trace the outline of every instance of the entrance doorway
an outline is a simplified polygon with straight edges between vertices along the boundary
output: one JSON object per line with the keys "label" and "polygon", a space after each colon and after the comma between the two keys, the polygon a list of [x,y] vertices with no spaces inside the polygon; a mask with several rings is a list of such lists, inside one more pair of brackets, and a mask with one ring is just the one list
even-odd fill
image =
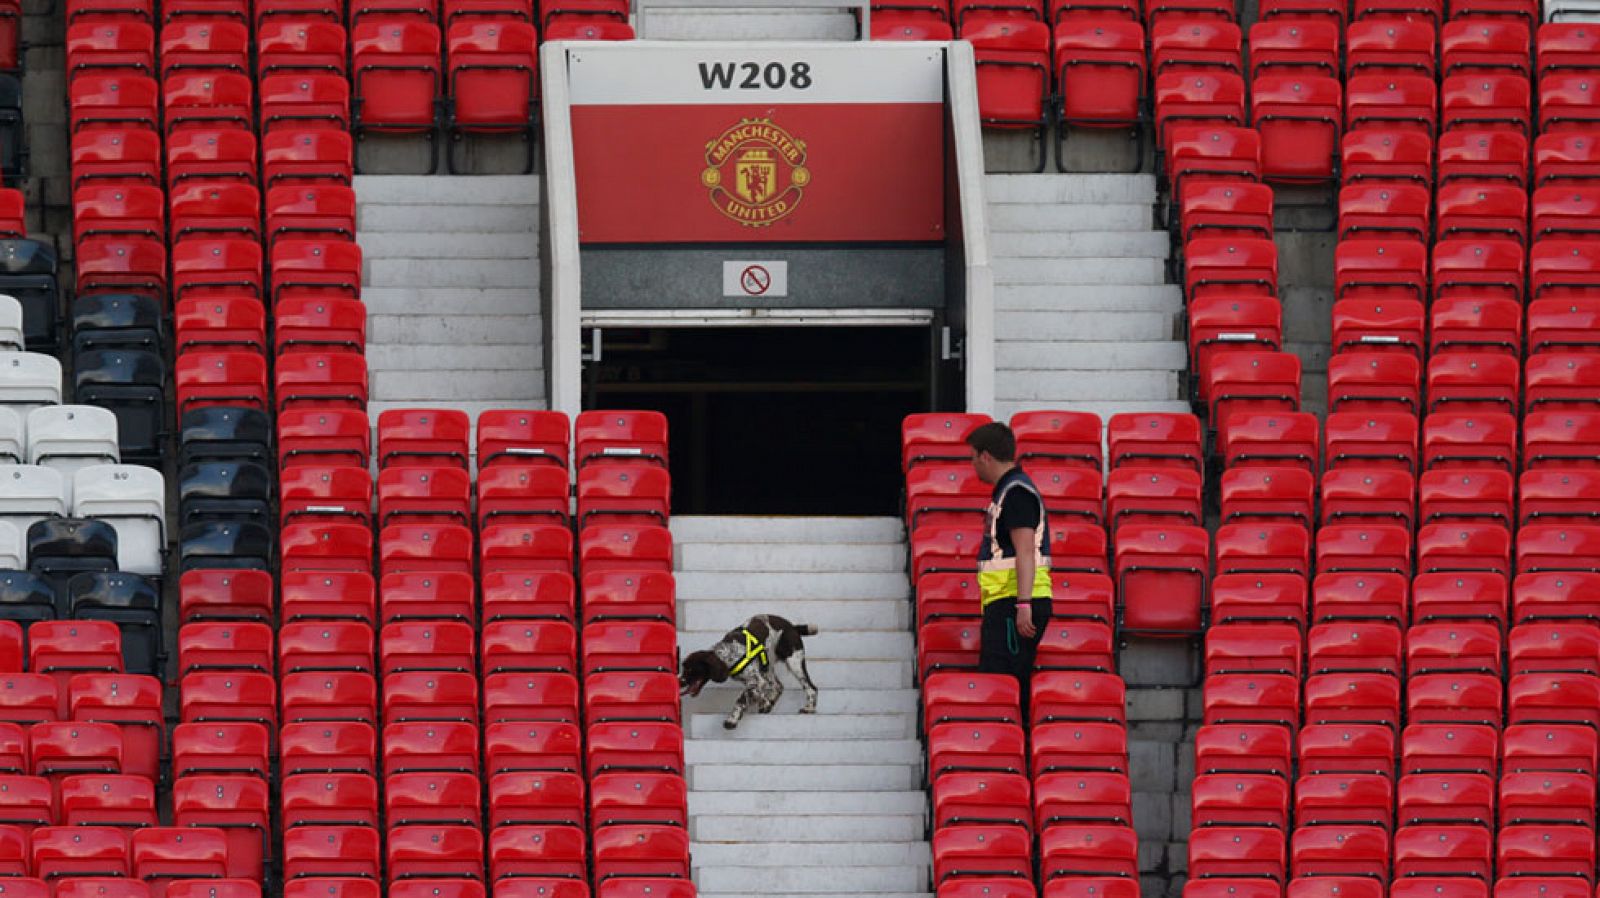
{"label": "entrance doorway", "polygon": [[585,362],[585,409],[649,409],[664,412],[669,420],[674,514],[896,515],[902,483],[898,432],[904,415],[939,407],[938,347],[931,327],[828,327],[607,328],[602,332],[600,362]]}

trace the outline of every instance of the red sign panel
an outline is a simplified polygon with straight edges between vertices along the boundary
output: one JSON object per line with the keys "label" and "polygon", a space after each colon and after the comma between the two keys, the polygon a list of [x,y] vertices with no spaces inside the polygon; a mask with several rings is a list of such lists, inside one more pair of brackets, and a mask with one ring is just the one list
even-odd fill
{"label": "red sign panel", "polygon": [[581,243],[926,242],[944,239],[944,107],[938,51],[851,45],[752,52],[753,61],[723,60],[698,47],[620,46],[573,51],[571,119]]}

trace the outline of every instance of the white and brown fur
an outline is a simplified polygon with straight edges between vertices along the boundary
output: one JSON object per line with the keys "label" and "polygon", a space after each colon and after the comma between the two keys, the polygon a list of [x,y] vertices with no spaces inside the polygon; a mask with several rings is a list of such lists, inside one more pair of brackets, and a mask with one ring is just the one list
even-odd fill
{"label": "white and brown fur", "polygon": [[735,729],[751,706],[764,715],[775,707],[784,690],[776,668],[781,661],[804,689],[807,697],[800,713],[815,713],[818,693],[806,669],[803,636],[817,635],[817,627],[805,624],[796,624],[776,615],[760,614],[752,617],[742,627],[730,631],[710,649],[692,652],[682,660],[680,668],[680,691],[691,697],[698,695],[708,682],[720,683],[729,680],[730,670],[744,658],[746,650],[745,630],[765,645],[769,666],[764,670],[756,659],[733,677],[744,686],[724,724],[725,729]]}

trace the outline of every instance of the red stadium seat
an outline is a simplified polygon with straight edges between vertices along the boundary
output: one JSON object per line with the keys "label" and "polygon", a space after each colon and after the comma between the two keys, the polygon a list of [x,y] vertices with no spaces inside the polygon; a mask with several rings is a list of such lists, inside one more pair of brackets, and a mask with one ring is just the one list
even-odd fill
{"label": "red stadium seat", "polygon": [[1213,774],[1222,772],[1259,773],[1285,777],[1291,768],[1291,736],[1286,729],[1272,725],[1252,724],[1213,724],[1200,727],[1196,736],[1196,771],[1202,774]]}
{"label": "red stadium seat", "polygon": [[1600,176],[1600,149],[1588,134],[1577,132],[1542,133],[1536,140],[1534,147],[1534,186],[1539,187],[1570,180],[1584,182]]}
{"label": "red stadium seat", "polygon": [[1402,826],[1425,824],[1467,824],[1489,827],[1493,826],[1495,803],[1495,784],[1489,776],[1478,773],[1424,773],[1402,775],[1397,786],[1397,823]]}
{"label": "red stadium seat", "polygon": [[1509,773],[1523,771],[1564,771],[1592,774],[1597,765],[1597,736],[1594,731],[1581,726],[1554,724],[1509,725],[1504,731],[1503,754],[1505,770]]}
{"label": "red stadium seat", "polygon": [[1521,574],[1514,580],[1513,621],[1518,624],[1541,620],[1600,620],[1600,608],[1591,603],[1590,596],[1597,595],[1594,590],[1600,587],[1600,572],[1556,572]]}
{"label": "red stadium seat", "polygon": [[1256,414],[1239,413],[1232,416],[1221,434],[1225,468],[1247,465],[1289,465],[1303,467],[1314,474],[1320,467],[1320,444],[1317,419],[1308,413]]}
{"label": "red stadium seat", "polygon": [[1299,17],[1281,18],[1262,16],[1249,31],[1250,63],[1250,77],[1254,80],[1269,70],[1275,73],[1299,72],[1335,77],[1339,75],[1340,28],[1332,22]]}
{"label": "red stadium seat", "polygon": [[[373,579],[366,569],[370,567],[370,560],[359,570],[321,570],[326,563],[308,553],[303,560],[307,570],[292,570],[283,572],[280,590],[281,616],[285,623],[300,621],[350,621],[363,623],[370,627],[376,624],[376,600]],[[369,538],[359,530],[341,530],[328,534],[335,540],[351,539],[352,544],[348,550],[348,567],[355,568],[363,557],[370,559],[370,549],[366,543]]]}
{"label": "red stadium seat", "polygon": [[1367,19],[1351,23],[1345,33],[1347,51],[1345,73],[1347,77],[1368,74],[1419,75],[1431,78],[1436,74],[1435,29],[1426,21],[1398,21],[1390,19]]}
{"label": "red stadium seat", "polygon": [[1502,297],[1520,301],[1524,295],[1523,286],[1526,274],[1526,254],[1520,242],[1510,239],[1442,239],[1433,247],[1433,290],[1435,298],[1445,298],[1458,295]]}
{"label": "red stadium seat", "polygon": [[[261,142],[261,184],[264,189],[290,185],[330,183],[348,185],[353,177],[353,140],[347,133],[338,131],[281,127],[263,135]],[[264,92],[263,105],[268,102]]]}
{"label": "red stadium seat", "polygon": [[1415,676],[1408,684],[1407,719],[1416,724],[1455,724],[1460,723],[1497,727],[1503,712],[1502,688],[1497,675],[1450,673]]}
{"label": "red stadium seat", "polygon": [[492,777],[501,773],[529,770],[555,771],[576,774],[583,770],[583,758],[578,727],[573,723],[524,721],[492,723],[484,728],[484,768],[490,776],[491,813],[493,809],[494,786]]}
{"label": "red stadium seat", "polygon": [[446,523],[393,523],[383,527],[379,534],[379,568],[382,575],[420,571],[473,573],[473,532],[463,525]]}
{"label": "red stadium seat", "polygon": [[[77,775],[61,779],[61,823],[68,826],[112,826],[130,828],[159,826],[153,781],[141,776],[121,775]],[[258,779],[240,777],[243,781],[260,784]]]}
{"label": "red stadium seat", "polygon": [[1257,576],[1288,573],[1306,577],[1310,571],[1310,532],[1299,524],[1266,522],[1250,522],[1224,525],[1217,531],[1216,560],[1215,568],[1219,574],[1252,574]]}
{"label": "red stadium seat", "polygon": [[1185,292],[1190,301],[1214,295],[1273,297],[1277,294],[1278,268],[1274,245],[1271,241],[1259,238],[1199,237],[1185,244]]}
{"label": "red stadium seat", "polygon": [[1277,674],[1226,674],[1206,678],[1203,687],[1203,723],[1207,725],[1220,724],[1270,724],[1292,728],[1296,727],[1300,718],[1299,684],[1295,677]]}
{"label": "red stadium seat", "polygon": [[[1515,467],[1517,454],[1515,441],[1516,421],[1511,415],[1502,413],[1444,412],[1428,415],[1423,444],[1429,469],[1447,465],[1451,468],[1488,466],[1510,470]],[[1536,416],[1530,416],[1532,422]]]}
{"label": "red stadium seat", "polygon": [[1518,574],[1546,571],[1600,571],[1600,528],[1592,525],[1533,524],[1519,528],[1517,535],[1517,570]]}
{"label": "red stadium seat", "polygon": [[1358,181],[1344,186],[1339,192],[1339,214],[1338,231],[1341,239],[1356,237],[1381,238],[1388,235],[1425,240],[1431,233],[1432,198],[1426,188],[1416,184]]}
{"label": "red stadium seat", "polygon": [[254,775],[266,779],[269,768],[268,752],[269,736],[267,727],[259,723],[243,722],[222,722],[218,723],[181,723],[173,730],[173,769],[175,777],[208,773]]}
{"label": "red stadium seat", "polygon": [[1418,519],[1425,524],[1443,520],[1497,523],[1505,527],[1511,527],[1513,511],[1513,480],[1507,472],[1496,470],[1461,470],[1438,469],[1425,472],[1419,482],[1418,501]]}
{"label": "red stadium seat", "polygon": [[254,777],[213,777],[180,778],[175,782],[173,794],[173,824],[180,827],[213,827],[223,831],[227,842],[226,876],[259,882],[263,875],[263,864],[270,838],[270,800],[266,783]]}
{"label": "red stadium seat", "polygon": [[[948,772],[932,783],[935,828],[974,824],[1033,826],[1029,782],[1025,775],[991,771]],[[1117,777],[1121,775],[1108,773],[1101,776]]]}
{"label": "red stadium seat", "polygon": [[1056,110],[1062,126],[1077,125],[1088,127],[1124,127],[1138,124],[1143,114],[1146,67],[1144,29],[1138,22],[1104,18],[1061,17],[1053,13],[1055,21],[1052,48],[1052,65],[1058,83],[1066,88],[1060,91],[1061,104]]}
{"label": "red stadium seat", "polygon": [[1210,572],[1209,538],[1201,527],[1131,524],[1119,530],[1116,542],[1116,564],[1119,594],[1122,602],[1120,628],[1125,632],[1149,632],[1171,634],[1197,633],[1204,627],[1205,588]]}
{"label": "red stadium seat", "polygon": [[1436,300],[1429,309],[1430,336],[1429,351],[1434,355],[1458,350],[1502,352],[1517,356],[1522,353],[1522,308],[1516,301],[1504,298],[1453,297]]}
{"label": "red stadium seat", "polygon": [[590,778],[609,771],[683,772],[683,731],[674,724],[641,722],[595,724],[587,729],[586,762]]}
{"label": "red stadium seat", "polygon": [[1362,571],[1358,572],[1324,573],[1316,576],[1312,589],[1312,620],[1319,624],[1337,621],[1381,621],[1404,627],[1408,618],[1408,582],[1406,577],[1398,573]]}
{"label": "red stadium seat", "polygon": [[1530,673],[1511,676],[1507,684],[1507,724],[1579,724],[1592,728],[1600,724],[1600,715],[1594,712],[1595,702],[1600,699],[1600,679],[1587,674],[1565,673]]}
{"label": "red stadium seat", "polygon": [[409,520],[432,520],[471,526],[471,479],[465,470],[452,467],[397,466],[380,471],[377,486],[379,527],[386,527],[391,523]]}
{"label": "red stadium seat", "polygon": [[1379,468],[1345,467],[1325,472],[1321,481],[1322,522],[1326,524],[1371,522],[1399,524],[1409,529],[1414,525],[1416,510],[1416,482],[1409,472]]}
{"label": "red stadium seat", "polygon": [[1499,523],[1441,522],[1423,526],[1417,534],[1416,568],[1419,573],[1466,571],[1489,571],[1509,575],[1511,567],[1511,533]]}
{"label": "red stadium seat", "polygon": [[1320,876],[1349,876],[1382,879],[1389,866],[1388,833],[1383,827],[1368,825],[1325,825],[1321,826],[1300,826],[1294,831],[1291,842],[1291,875],[1297,878]]}
{"label": "red stadium seat", "polygon": [[[508,826],[543,825],[566,825],[581,827],[585,818],[585,783],[581,777],[571,772],[541,771],[522,771],[495,775],[489,782],[490,824],[492,829]],[[666,777],[670,774],[605,774],[611,778]]]}
{"label": "red stadium seat", "polygon": [[1415,415],[1420,414],[1421,390],[1421,367],[1417,358],[1409,355],[1368,350],[1336,353],[1328,362],[1328,384],[1330,409],[1337,412],[1377,412],[1394,411]]}
{"label": "red stadium seat", "polygon": [[1251,93],[1252,118],[1262,137],[1263,178],[1270,182],[1300,183],[1329,181],[1334,178],[1339,148],[1342,104],[1340,82],[1334,77],[1296,74],[1263,76],[1255,79]]}
{"label": "red stadium seat", "polygon": [[1218,624],[1255,621],[1290,622],[1303,627],[1306,619],[1307,593],[1305,578],[1294,574],[1226,574],[1215,577],[1211,587],[1211,619]]}
{"label": "red stadium seat", "polygon": [[447,773],[460,772],[479,777],[479,730],[474,724],[457,721],[413,721],[388,724],[383,731],[384,752],[383,769],[385,777],[409,773]]}
{"label": "red stadium seat", "polygon": [[488,723],[515,721],[561,721],[576,723],[580,721],[578,682],[575,676],[561,673],[532,673],[498,674],[486,672],[483,687],[484,721]]}
{"label": "red stadium seat", "polygon": [[1315,476],[1303,468],[1254,466],[1225,469],[1220,486],[1222,519],[1225,523],[1244,522],[1272,522],[1298,524],[1308,529],[1312,526]]}
{"label": "red stadium seat", "polygon": [[556,672],[577,673],[577,633],[569,623],[557,621],[507,620],[487,624],[481,631],[482,646],[481,655],[483,671],[487,674],[510,672]]}
{"label": "red stadium seat", "polygon": [[380,881],[381,856],[379,831],[375,828],[364,826],[302,826],[286,829],[282,838],[284,876],[288,881],[310,877],[348,877]]}
{"label": "red stadium seat", "polygon": [[1412,130],[1430,136],[1435,133],[1437,118],[1437,89],[1430,78],[1421,75],[1357,74],[1347,80],[1345,96],[1345,126],[1351,131],[1372,128],[1391,130]]}
{"label": "red stadium seat", "polygon": [[279,507],[283,525],[287,525],[294,521],[309,523],[353,523],[370,528],[373,491],[372,478],[365,470],[348,466],[326,467],[308,465],[285,469],[279,477]]}
{"label": "red stadium seat", "polygon": [[1398,729],[1401,718],[1400,689],[1398,680],[1391,675],[1379,673],[1314,673],[1306,679],[1304,716],[1307,724],[1338,724],[1342,723],[1373,724]]}
{"label": "red stadium seat", "polygon": [[1172,127],[1180,125],[1189,126],[1196,123],[1241,127],[1247,120],[1245,83],[1240,75],[1228,71],[1170,71],[1156,76],[1153,97],[1155,116],[1155,133],[1159,141],[1158,146],[1164,150],[1168,147]]}
{"label": "red stadium seat", "polygon": [[331,774],[325,776],[303,775],[284,778],[281,787],[281,814],[286,830],[306,826],[341,825],[375,826],[379,819],[379,784],[375,777],[363,774]]}
{"label": "red stadium seat", "polygon": [[[490,880],[496,883],[496,891],[499,895],[507,884],[523,883],[538,884],[545,881],[534,877],[558,877],[582,885],[587,875],[585,835],[582,828],[570,826],[531,825],[498,827],[491,832],[488,847],[488,867]],[[543,888],[526,892],[524,897],[548,894]],[[588,898],[587,889],[573,894],[572,898]]]}
{"label": "red stadium seat", "polygon": [[280,680],[283,719],[286,723],[324,721],[354,721],[376,726],[379,719],[378,704],[378,685],[371,674],[351,672],[303,672],[284,674]]}
{"label": "red stadium seat", "polygon": [[262,78],[260,85],[261,125],[265,136],[291,129],[297,132],[328,129],[337,132],[349,131],[351,103],[349,79],[334,75],[277,74]]}
{"label": "red stadium seat", "polygon": [[465,623],[450,621],[429,621],[425,622],[401,622],[386,624],[380,634],[382,648],[379,658],[379,673],[384,676],[398,672],[421,670],[472,672],[476,669],[476,634],[473,627]]}
{"label": "red stadium seat", "polygon": [[1224,826],[1265,826],[1283,830],[1288,826],[1290,785],[1280,777],[1262,774],[1224,773],[1199,775],[1192,783],[1192,818],[1195,827]]}
{"label": "red stadium seat", "polygon": [[48,881],[63,878],[94,877],[125,877],[131,874],[129,835],[123,830],[112,827],[42,827],[32,832],[30,838],[31,869],[35,876]]}
{"label": "red stadium seat", "polygon": [[373,776],[377,774],[378,745],[376,732],[370,725],[360,722],[317,722],[285,725],[280,733],[282,762],[281,768],[285,777],[306,773],[322,773],[327,774],[352,773]]}
{"label": "red stadium seat", "polygon": [[1225,180],[1205,180],[1197,175],[1184,185],[1180,209],[1180,233],[1185,241],[1196,236],[1227,236],[1271,238],[1274,232],[1272,217],[1272,190],[1268,185]]}
{"label": "red stadium seat", "polygon": [[1039,848],[1039,862],[1042,875],[1047,882],[1059,878],[1077,878],[1087,875],[1137,878],[1136,837],[1132,827],[1070,824],[1051,827],[1042,833]]}
{"label": "red stadium seat", "polygon": [[1463,571],[1446,573],[1421,574],[1413,582],[1413,619],[1419,623],[1448,620],[1481,620],[1493,623],[1503,629],[1507,620],[1508,590],[1506,576],[1486,571]]}
{"label": "red stadium seat", "polygon": [[[571,622],[574,617],[574,588],[571,575],[561,572],[526,572],[502,571],[482,575],[482,618],[487,622],[505,619],[551,619]],[[627,572],[615,572],[625,576]]]}
{"label": "red stadium seat", "polygon": [[565,470],[550,464],[512,462],[493,465],[480,470],[477,478],[478,524],[481,528],[494,520],[510,523],[542,524],[565,522],[570,505],[570,481]]}
{"label": "red stadium seat", "polygon": [[1456,19],[1446,22],[1440,36],[1442,74],[1448,76],[1459,73],[1492,73],[1509,72],[1528,77],[1532,74],[1528,62],[1530,39],[1529,24],[1509,18],[1483,17],[1471,19]]}
{"label": "red stadium seat", "polygon": [[1414,724],[1406,728],[1402,737],[1401,776],[1422,773],[1478,773],[1492,778],[1497,771],[1498,748],[1498,734],[1492,726],[1453,723],[1449,724]]}
{"label": "red stadium seat", "polygon": [[1375,128],[1358,131],[1346,131],[1341,140],[1341,173],[1345,184],[1382,182],[1419,185],[1430,188],[1433,183],[1432,142],[1426,134],[1417,131]]}
{"label": "red stadium seat", "polygon": [[1335,524],[1322,527],[1317,534],[1316,559],[1318,573],[1345,571],[1389,571],[1409,576],[1411,572],[1411,540],[1409,531],[1396,525],[1372,524]]}
{"label": "red stadium seat", "polygon": [[1128,769],[1127,736],[1123,725],[1117,723],[1077,721],[1045,725],[1031,729],[1030,760],[1031,774],[1036,777],[1047,772],[1062,770],[1100,770],[1126,773]]}
{"label": "red stadium seat", "polygon": [[1184,178],[1202,176],[1208,179],[1260,180],[1262,162],[1260,136],[1254,129],[1223,125],[1179,125],[1173,127],[1167,138],[1167,171],[1182,191]]}
{"label": "red stadium seat", "polygon": [[1267,827],[1233,826],[1204,828],[1191,831],[1188,854],[1188,875],[1201,879],[1220,877],[1239,877],[1269,880],[1280,883],[1286,878],[1287,853],[1283,831]]}
{"label": "red stadium seat", "polygon": [[479,692],[477,679],[471,673],[427,671],[391,674],[383,679],[383,719],[391,723],[413,721],[457,721],[478,724]]}
{"label": "red stadium seat", "polygon": [[568,573],[572,568],[573,549],[571,532],[565,526],[539,525],[531,526],[495,523],[484,527],[479,532],[479,569],[481,574],[502,573],[532,574],[547,573]]}
{"label": "red stadium seat", "polygon": [[295,523],[285,526],[280,535],[280,549],[285,571],[364,574],[372,569],[372,536],[369,528],[358,524]]}
{"label": "red stadium seat", "polygon": [[1396,676],[1403,675],[1402,657],[1404,632],[1398,627],[1386,622],[1362,622],[1338,621],[1314,625],[1307,634],[1308,672],[1314,674],[1334,672],[1384,673]]}

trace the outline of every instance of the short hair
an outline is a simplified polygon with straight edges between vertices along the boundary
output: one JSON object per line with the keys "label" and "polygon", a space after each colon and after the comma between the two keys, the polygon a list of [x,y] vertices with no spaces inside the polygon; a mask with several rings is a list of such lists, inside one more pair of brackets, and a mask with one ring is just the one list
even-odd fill
{"label": "short hair", "polygon": [[977,451],[987,453],[997,460],[1003,462],[1016,461],[1016,439],[1014,433],[1005,423],[991,422],[977,427],[968,434],[965,440],[968,446]]}

